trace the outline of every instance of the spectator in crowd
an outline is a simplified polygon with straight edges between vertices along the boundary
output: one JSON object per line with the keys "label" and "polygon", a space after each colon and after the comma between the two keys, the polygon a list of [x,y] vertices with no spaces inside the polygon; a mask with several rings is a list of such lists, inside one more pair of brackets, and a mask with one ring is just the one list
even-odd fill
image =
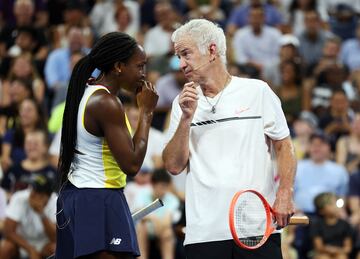
{"label": "spectator in crowd", "polygon": [[[281,35],[280,42],[279,59],[271,66],[264,67],[264,72],[263,74],[265,82],[266,80],[272,88],[275,89],[281,84],[281,77],[280,66],[283,62],[287,62],[289,61],[297,63],[298,66],[301,66],[302,71],[302,60],[299,54],[298,49],[300,43],[296,36],[289,34]],[[301,71],[301,76],[303,76],[302,73]]]}
{"label": "spectator in crowd", "polygon": [[17,35],[12,46],[9,47],[8,52],[8,56],[11,57],[16,57],[22,54],[29,54],[32,56],[36,53],[34,53],[37,43],[37,36],[35,28],[27,26],[23,26],[25,27],[19,27],[17,33]]}
{"label": "spectator in crowd", "polygon": [[29,80],[18,79],[16,78],[10,82],[9,89],[9,103],[5,104],[0,107],[0,111],[1,127],[0,131],[2,136],[4,135],[7,130],[14,128],[18,125],[18,121],[19,109],[20,105],[25,99],[30,98],[34,98],[32,86]]}
{"label": "spectator in crowd", "polygon": [[229,17],[227,24],[227,28],[226,31],[231,37],[238,29],[247,25],[250,23],[251,9],[261,7],[264,11],[264,23],[269,26],[280,26],[283,22],[283,18],[281,13],[277,10],[275,6],[267,3],[263,0],[249,0],[249,3],[245,3],[240,5],[232,11]]}
{"label": "spectator in crowd", "polygon": [[[141,22],[141,32],[144,33],[150,29],[151,28],[157,25],[157,21],[155,15],[155,7],[157,3],[162,1],[145,0],[139,2],[140,6]],[[164,2],[169,2],[173,7],[179,14],[182,14],[182,18],[186,19],[186,11],[188,11],[188,9],[186,6],[186,1],[180,0],[169,0],[171,1],[166,1]]]}
{"label": "spectator in crowd", "polygon": [[345,135],[349,135],[350,131],[350,126],[353,118],[352,117],[349,108],[349,103],[346,96],[345,92],[341,89],[334,91],[331,97],[330,101],[330,105],[327,113],[319,119],[319,125],[320,129],[324,130],[324,132],[332,138],[332,150],[335,150],[335,144],[340,137]]}
{"label": "spectator in crowd", "polygon": [[[305,98],[310,101],[311,105],[311,109],[316,115],[321,120],[324,116],[327,117],[329,112],[332,108],[332,98],[337,91],[336,97],[340,97],[341,94],[338,92],[342,92],[347,99],[345,92],[343,90],[344,83],[347,77],[347,71],[345,67],[340,64],[334,63],[326,67],[322,74],[322,80],[312,81],[311,85],[309,89],[304,92],[308,95]],[[347,100],[343,100],[344,109],[348,109],[349,105]],[[321,128],[323,125],[320,125]]]}
{"label": "spectator in crowd", "polygon": [[49,164],[48,148],[49,144],[48,135],[46,131],[42,130],[36,130],[26,134],[25,138],[24,147],[26,158],[22,161],[13,165],[5,174],[1,182],[1,187],[5,189],[10,195],[15,192],[21,190],[28,188],[28,180],[33,174],[50,175],[55,179],[56,173],[55,168]]}
{"label": "spectator in crowd", "polygon": [[283,259],[297,259],[298,257],[298,253],[294,247],[293,248],[293,243],[296,237],[295,236],[295,230],[296,226],[288,226],[288,227],[284,229],[281,235],[281,246]]}
{"label": "spectator in crowd", "polygon": [[360,167],[360,113],[356,113],[353,120],[351,124],[350,135],[341,137],[337,142],[336,147],[336,162],[345,166],[349,173],[352,174],[358,171]]}
{"label": "spectator in crowd", "polygon": [[302,85],[302,77],[301,68],[298,64],[293,61],[285,61],[280,64],[281,81],[281,85],[276,88],[276,92],[280,99],[282,103],[282,107],[287,121],[289,126],[291,127],[293,123],[298,116],[304,108],[303,103],[303,95],[301,87]]}
{"label": "spectator in crowd", "polygon": [[[329,137],[323,133],[317,132],[310,137],[309,154],[309,159],[299,160],[298,164],[294,187],[294,198],[297,209],[303,212],[310,217],[310,221],[313,221],[316,216],[316,210],[313,202],[315,197],[319,194],[325,192],[331,192],[344,199],[347,193],[349,176],[345,168],[341,165],[330,160],[331,149],[331,145]],[[309,227],[297,227],[296,232],[295,245],[299,253],[300,258],[308,258],[307,255],[311,249],[312,244]],[[344,210],[341,215],[345,215]]]}
{"label": "spectator in crowd", "polygon": [[22,54],[12,60],[9,71],[3,81],[2,94],[1,93],[2,98],[2,102],[4,105],[8,105],[10,101],[9,90],[10,92],[10,82],[16,79],[21,79],[30,81],[32,86],[32,90],[36,99],[39,104],[43,104],[45,96],[45,84],[39,72],[33,62],[31,55],[27,54]]}
{"label": "spectator in crowd", "polygon": [[330,11],[329,10],[330,18],[328,23],[331,31],[336,35],[345,41],[346,40],[355,37],[355,33],[358,20],[357,13],[356,13],[354,8],[350,5],[345,3],[340,3],[336,5],[337,6]]}
{"label": "spectator in crowd", "polygon": [[131,36],[136,37],[140,29],[140,7],[138,1],[124,0],[116,0],[112,1],[97,1],[91,11],[89,17],[94,30],[97,37],[101,36],[109,32],[114,31],[115,28],[118,28],[116,18],[116,13],[125,8],[128,10],[129,16],[131,20],[126,31]]}
{"label": "spectator in crowd", "polygon": [[115,19],[114,27],[110,30],[113,31],[118,31],[126,33],[135,38],[138,38],[138,30],[136,30],[132,24],[132,19],[133,19],[129,10],[125,5],[120,5],[122,6],[117,7],[116,11],[114,15],[114,21]]}
{"label": "spectator in crowd", "polygon": [[11,259],[18,255],[22,257],[27,256],[32,259],[35,259],[47,257],[54,253],[55,249],[56,223],[56,195],[53,191],[55,181],[51,176],[39,175],[34,175],[31,179],[31,188],[17,192],[12,196],[6,211],[6,217],[4,225],[4,240],[2,240],[0,250],[0,258],[5,259]]}
{"label": "spectator in crowd", "polygon": [[325,20],[323,21],[329,22],[330,17],[331,15],[339,4],[344,4],[348,6],[351,6],[356,13],[359,13],[360,11],[360,2],[352,0],[318,0],[317,5],[322,18]]}
{"label": "spectator in crowd", "polygon": [[59,161],[60,152],[61,136],[61,127],[55,134],[50,144],[49,151],[49,161],[51,165],[55,168],[57,168]]}
{"label": "spectator in crowd", "polygon": [[275,28],[264,25],[264,9],[261,7],[251,7],[249,15],[249,25],[237,30],[233,39],[232,46],[234,53],[234,60],[236,64],[240,65],[253,67],[262,75],[264,71],[264,67],[271,66],[275,63],[276,64],[279,58],[279,53],[281,33]]}
{"label": "spectator in crowd", "polygon": [[52,30],[52,44],[54,49],[59,48],[64,48],[68,47],[70,43],[68,35],[69,31],[72,27],[78,27],[81,31],[84,39],[84,43],[85,47],[90,48],[93,42],[93,35],[88,17],[86,15],[86,4],[84,1],[74,0],[66,1],[65,11],[64,9],[63,13],[64,19],[64,23],[54,26]]}
{"label": "spectator in crowd", "polygon": [[350,224],[346,220],[342,219],[340,210],[337,206],[337,197],[334,193],[328,192],[317,194],[314,200],[316,211],[319,217],[310,224],[310,236],[313,242],[314,248],[314,259],[347,259],[352,249],[353,244],[352,237],[353,232]]}
{"label": "spectator in crowd", "polygon": [[344,42],[342,46],[341,53],[341,59],[342,63],[346,65],[350,70],[350,71],[359,70],[360,68],[360,22],[358,23],[357,24],[355,38],[349,39]]}
{"label": "spectator in crowd", "polygon": [[324,81],[323,77],[325,76],[323,75],[327,68],[335,64],[342,64],[340,60],[341,39],[335,36],[332,37],[328,38],[327,38],[322,49],[322,55],[317,63],[313,65],[314,66],[308,68],[307,75],[308,76],[314,77],[319,81],[317,82],[321,83]]}
{"label": "spectator in crowd", "polygon": [[157,25],[149,29],[146,33],[144,37],[144,47],[148,57],[157,57],[166,55],[172,52],[171,34],[174,31],[177,20],[177,15],[171,4],[168,2],[157,2],[154,11]]}
{"label": "spectator in crowd", "polygon": [[221,2],[222,1],[216,0],[208,0],[204,1],[196,0],[186,0],[186,4],[189,11],[187,15],[190,19],[203,18],[213,21],[220,24],[224,25],[225,19],[225,15],[224,11],[220,8]]}
{"label": "spectator in crowd", "polygon": [[[161,156],[164,140],[164,133],[161,131],[153,127],[150,127],[149,134],[149,138],[146,152],[145,157],[143,163],[143,167],[147,168],[150,170],[158,169],[163,167],[163,162]],[[138,108],[134,105],[127,105],[125,109],[130,125],[134,133],[137,128],[139,121],[140,112]]]}
{"label": "spectator in crowd", "polygon": [[291,28],[293,34],[298,35],[302,33],[304,31],[305,27],[304,19],[305,13],[306,12],[310,10],[314,10],[317,11],[317,0],[293,0],[289,8],[289,12],[288,23]]}
{"label": "spectator in crowd", "polygon": [[19,124],[13,129],[8,130],[5,135],[3,141],[2,148],[1,165],[4,171],[14,164],[19,163],[26,158],[24,147],[24,142],[26,134],[37,129],[41,129],[46,130],[45,117],[41,108],[38,104],[34,99],[26,99],[20,104],[19,111]]}
{"label": "spectator in crowd", "polygon": [[[55,86],[51,103],[51,117],[53,117],[53,110],[59,106],[64,106],[66,98],[66,96],[68,88],[68,82],[60,83],[55,85]],[[72,71],[73,68],[78,61],[83,57],[84,57],[84,53],[80,51],[79,52],[75,52],[71,53],[70,58],[70,69],[68,70]],[[55,116],[54,120],[59,120],[60,118]],[[62,112],[61,114],[61,119],[62,117]],[[60,119],[60,125],[61,123],[62,119],[61,121]]]}
{"label": "spectator in crowd", "polygon": [[142,191],[145,190],[151,192],[152,190],[151,180],[153,173],[153,171],[148,168],[144,166],[142,166],[137,174],[132,180],[128,182],[124,191],[125,196],[129,205],[130,211],[133,213],[137,209],[139,209],[136,203],[139,198],[138,196],[141,195]]}
{"label": "spectator in crowd", "polygon": [[349,73],[349,75],[347,79],[343,84],[343,89],[345,92],[350,103],[350,107],[355,111],[360,111],[360,70],[356,70]]}
{"label": "spectator in crowd", "polygon": [[302,33],[298,35],[300,43],[299,51],[301,56],[303,57],[304,61],[307,66],[312,66],[318,62],[322,54],[322,50],[326,40],[328,38],[332,35],[331,33],[326,31],[321,28],[321,19],[318,13],[314,9],[309,11],[305,12],[304,23],[305,21],[305,28]]}
{"label": "spectator in crowd", "polygon": [[[48,18],[47,1],[45,0],[33,0],[34,6],[34,23],[36,27],[38,27],[45,28],[48,23]],[[0,4],[0,26],[2,22],[8,25],[15,25],[16,21],[14,11],[14,5],[16,1],[17,0],[10,0],[6,1],[1,1]]]}
{"label": "spectator in crowd", "polygon": [[298,163],[297,172],[295,180],[294,195],[295,202],[298,209],[310,215],[315,215],[315,208],[313,202],[314,198],[319,194],[323,192],[332,192],[341,197],[345,197],[348,189],[348,173],[344,167],[330,160],[330,140],[325,134],[316,132],[310,137],[309,159],[300,160]]}
{"label": "spectator in crowd", "polygon": [[295,149],[296,158],[299,160],[305,159],[308,155],[309,153],[310,139],[311,135],[316,131],[318,121],[315,115],[308,111],[302,111],[299,117],[294,121],[293,126],[293,130],[294,136],[292,139]]}
{"label": "spectator in crowd", "polygon": [[69,29],[68,36],[69,45],[66,47],[54,50],[50,53],[46,62],[44,70],[46,82],[49,89],[56,93],[58,89],[63,89],[68,83],[70,78],[71,72],[71,58],[73,54],[79,52],[83,55],[87,54],[88,50],[85,46],[85,41],[83,33],[81,29],[77,27],[73,27]]}
{"label": "spectator in crowd", "polygon": [[183,73],[180,69],[180,62],[178,57],[174,56],[170,59],[169,64],[170,72],[162,76],[157,80],[156,85],[157,90],[159,98],[157,105],[157,109],[169,111],[171,108],[172,103],[175,98],[180,92],[186,80]]}
{"label": "spectator in crowd", "polygon": [[178,210],[180,203],[177,197],[170,192],[171,178],[169,174],[163,169],[155,170],[151,178],[152,190],[145,190],[138,194],[136,205],[139,208],[143,207],[152,202],[153,199],[160,198],[164,203],[164,207],[160,208],[140,221],[137,225],[137,232],[141,254],[140,259],[148,259],[148,245],[149,239],[157,238],[159,242],[159,245],[162,258],[170,259],[174,259],[174,246],[175,242],[174,237],[174,232],[172,228],[173,221],[176,215],[180,215]]}
{"label": "spectator in crowd", "polygon": [[25,26],[30,27],[34,30],[34,34],[36,35],[37,44],[34,48],[35,55],[34,56],[35,60],[42,62],[47,58],[48,52],[47,39],[45,34],[42,28],[35,28],[33,23],[34,13],[34,4],[32,0],[16,0],[14,5],[15,25],[5,25],[0,34],[0,57],[3,58],[8,56],[8,51],[10,47],[14,45],[17,36],[20,28]]}

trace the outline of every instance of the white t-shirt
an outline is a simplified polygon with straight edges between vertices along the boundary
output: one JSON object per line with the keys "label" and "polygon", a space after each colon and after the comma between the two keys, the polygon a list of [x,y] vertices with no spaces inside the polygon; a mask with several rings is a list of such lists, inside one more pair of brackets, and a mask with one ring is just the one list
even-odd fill
{"label": "white t-shirt", "polygon": [[[186,216],[187,222],[185,244],[214,241],[227,240],[232,239],[228,222],[228,213],[232,197],[238,191],[244,189],[254,189],[262,193],[272,206],[275,199],[277,187],[275,162],[269,139],[279,140],[289,136],[289,130],[282,110],[280,101],[268,85],[264,82],[259,80],[239,78],[233,76],[229,85],[225,88],[223,93],[208,99],[214,105],[221,95],[214,114],[210,112],[211,108],[199,86],[197,89],[199,93],[198,106],[191,125],[189,143],[190,154],[186,180]],[[170,125],[168,131],[167,142],[171,139],[177,129],[182,112],[177,97],[173,103]]]}
{"label": "white t-shirt", "polygon": [[[31,191],[30,187],[29,189],[18,191],[14,193],[10,200],[9,204],[6,209],[6,217],[18,222],[17,233],[22,236],[25,240],[39,251],[49,242],[49,240],[45,232],[44,227],[42,221],[40,217],[32,208],[29,203],[29,198]],[[51,222],[56,223],[56,202],[57,196],[54,192],[50,198],[44,210],[44,214]]]}

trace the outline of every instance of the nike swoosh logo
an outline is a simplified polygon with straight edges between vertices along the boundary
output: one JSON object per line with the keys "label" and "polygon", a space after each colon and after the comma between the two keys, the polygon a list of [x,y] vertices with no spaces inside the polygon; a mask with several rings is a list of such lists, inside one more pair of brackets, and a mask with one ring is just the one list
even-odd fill
{"label": "nike swoosh logo", "polygon": [[236,109],[235,111],[235,115],[239,115],[241,113],[246,111],[250,109],[251,108],[239,108],[241,109]]}

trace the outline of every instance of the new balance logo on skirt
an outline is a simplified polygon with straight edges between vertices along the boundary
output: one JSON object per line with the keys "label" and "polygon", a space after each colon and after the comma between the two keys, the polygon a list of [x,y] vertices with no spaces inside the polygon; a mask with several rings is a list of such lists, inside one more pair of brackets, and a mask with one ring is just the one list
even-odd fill
{"label": "new balance logo on skirt", "polygon": [[121,243],[122,239],[120,238],[113,238],[110,243],[112,245],[119,245]]}

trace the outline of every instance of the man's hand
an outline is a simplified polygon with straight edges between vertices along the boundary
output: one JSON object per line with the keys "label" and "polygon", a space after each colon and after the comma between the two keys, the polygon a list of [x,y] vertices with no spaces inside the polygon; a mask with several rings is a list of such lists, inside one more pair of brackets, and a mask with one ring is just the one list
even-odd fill
{"label": "man's hand", "polygon": [[198,94],[196,88],[196,86],[194,82],[189,82],[184,85],[184,87],[179,96],[179,104],[182,110],[184,118],[187,119],[192,119],[196,110],[198,102]]}
{"label": "man's hand", "polygon": [[273,206],[273,210],[275,211],[276,223],[279,229],[287,226],[289,223],[290,218],[295,212],[295,208],[293,200],[293,191],[289,189],[287,190],[283,189],[279,189],[277,193],[277,196],[275,202]]}

